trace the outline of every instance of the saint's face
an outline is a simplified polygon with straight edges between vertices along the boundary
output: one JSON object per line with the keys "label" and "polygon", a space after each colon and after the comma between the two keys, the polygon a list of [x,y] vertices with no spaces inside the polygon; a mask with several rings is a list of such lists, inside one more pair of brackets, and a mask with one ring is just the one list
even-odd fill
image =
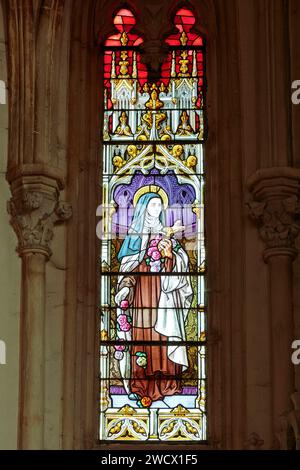
{"label": "saint's face", "polygon": [[154,198],[150,200],[147,207],[148,214],[153,217],[157,217],[158,218],[162,210],[162,202],[160,198]]}

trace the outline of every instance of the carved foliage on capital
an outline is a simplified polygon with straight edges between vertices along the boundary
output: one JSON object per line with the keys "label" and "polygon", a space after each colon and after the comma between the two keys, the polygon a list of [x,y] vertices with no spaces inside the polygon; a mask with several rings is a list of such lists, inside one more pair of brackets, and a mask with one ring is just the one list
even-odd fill
{"label": "carved foliage on capital", "polygon": [[258,223],[260,235],[268,248],[283,248],[294,249],[295,245],[295,241],[300,231],[300,205],[299,196],[294,195],[284,198],[276,198],[263,201],[258,201],[254,199],[250,199],[247,203],[250,217]]}
{"label": "carved foliage on capital", "polygon": [[256,432],[252,432],[249,436],[247,440],[244,444],[244,449],[247,450],[259,450],[263,447],[264,443],[264,441]]}
{"label": "carved foliage on capital", "polygon": [[29,190],[24,190],[19,194],[8,202],[8,212],[11,217],[11,223],[18,238],[18,251],[21,256],[25,252],[41,252],[50,258],[51,254],[51,243],[54,233],[54,225],[69,219],[72,215],[72,210],[70,204],[58,200],[41,191]]}

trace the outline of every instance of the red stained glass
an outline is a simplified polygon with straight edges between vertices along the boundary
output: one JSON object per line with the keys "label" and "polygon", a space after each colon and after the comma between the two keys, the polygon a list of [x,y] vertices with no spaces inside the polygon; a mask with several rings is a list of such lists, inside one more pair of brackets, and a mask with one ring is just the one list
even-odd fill
{"label": "red stained glass", "polygon": [[[143,42],[142,38],[136,34],[131,32],[132,28],[136,25],[136,20],[133,14],[129,10],[125,9],[121,9],[114,18],[114,24],[116,28],[119,32],[109,37],[105,42],[105,46],[120,47],[121,45],[132,46],[137,46]],[[126,44],[122,43],[121,39],[125,32],[126,34]]]}
{"label": "red stained glass", "polygon": [[191,11],[186,8],[181,8],[179,11],[178,9],[177,16],[181,16],[184,17],[184,16],[188,17],[192,17],[194,20],[194,15]]}
{"label": "red stained glass", "polygon": [[168,86],[170,80],[171,64],[172,57],[171,53],[169,53],[167,58],[163,63],[161,69],[161,81],[165,84],[163,85]]}
{"label": "red stained glass", "polygon": [[[114,23],[119,32],[111,36],[106,42],[106,46],[111,45],[111,50],[106,50],[104,56],[104,76],[106,93],[105,108],[109,110],[116,108],[115,87],[121,78],[125,88],[131,88],[136,81],[134,87],[135,93],[145,93],[144,85],[148,83],[148,73],[147,66],[142,63],[140,53],[134,50],[134,46],[141,44],[143,39],[130,31],[136,23],[134,16],[127,9],[121,9],[115,17]],[[193,83],[193,100],[188,106],[203,109],[202,93],[204,84],[203,79],[204,74],[203,51],[193,49],[188,46],[203,46],[203,40],[197,33],[192,31],[195,22],[195,16],[190,10],[182,8],[175,14],[174,22],[179,32],[170,36],[166,42],[171,45],[177,46],[176,51],[171,49],[162,64],[158,86],[165,86],[166,93],[173,93],[175,84],[175,88],[179,86],[179,82],[184,79],[191,80],[189,84]],[[194,126],[197,130],[200,126],[197,118]],[[120,46],[128,46],[122,50]],[[119,46],[115,51],[114,46]],[[112,129],[110,124],[108,129]],[[113,127],[117,126],[116,122]]]}
{"label": "red stained glass", "polygon": [[182,45],[181,40],[181,36],[183,32],[186,33],[187,41],[186,45],[201,46],[203,45],[203,41],[201,37],[195,33],[191,31],[196,21],[193,12],[185,8],[181,8],[176,14],[174,19],[174,23],[179,32],[175,34],[169,36],[166,40],[167,44],[171,46],[178,46]]}
{"label": "red stained glass", "polygon": [[122,54],[120,50],[113,52],[113,48],[123,46],[132,47],[136,47],[143,43],[143,39],[138,34],[131,32],[132,29],[136,23],[136,21],[132,13],[128,10],[123,8],[117,14],[114,19],[114,25],[119,32],[110,36],[105,42],[105,46],[112,47],[112,50],[107,50],[104,55],[104,79],[107,81],[105,86],[108,94],[107,99],[107,106],[109,109],[112,105],[109,95],[111,87],[111,83],[110,79],[119,78],[127,79],[134,76],[139,79],[139,84],[143,86],[148,77],[147,69],[145,65],[141,63],[138,52],[134,54],[133,50],[127,50],[126,55],[122,59]]}
{"label": "red stained glass", "polygon": [[186,8],[182,8],[176,13],[174,22],[176,26],[180,24],[187,26],[189,29],[191,26],[191,25],[195,24],[195,19],[194,15],[191,11]]}
{"label": "red stained glass", "polygon": [[[119,47],[123,44],[121,44],[121,39],[122,33],[121,33],[110,36],[107,40],[106,39],[105,46]],[[128,41],[126,45],[129,46],[137,46],[143,43],[143,38],[139,37],[137,34],[129,33],[131,32],[125,34],[127,34]]]}
{"label": "red stained glass", "polygon": [[139,44],[143,43],[143,39],[140,37],[138,37],[135,41],[133,45],[136,46],[141,45]]}
{"label": "red stained glass", "polygon": [[126,31],[124,32],[128,33],[136,23],[136,21],[133,15],[129,10],[125,9],[121,9],[117,14],[114,19],[114,24],[119,31],[121,32]]}
{"label": "red stained glass", "polygon": [[115,46],[115,47],[120,45],[120,35],[114,35],[107,39],[106,43],[104,44],[107,46]]}
{"label": "red stained glass", "polygon": [[201,46],[203,45],[203,41],[201,37],[198,37],[194,40],[193,45],[196,46]]}

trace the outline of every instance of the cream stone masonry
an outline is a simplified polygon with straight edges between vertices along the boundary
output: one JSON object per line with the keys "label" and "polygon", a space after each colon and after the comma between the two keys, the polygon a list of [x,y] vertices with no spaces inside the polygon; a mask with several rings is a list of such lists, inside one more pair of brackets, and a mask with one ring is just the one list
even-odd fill
{"label": "cream stone masonry", "polygon": [[19,446],[23,449],[43,449],[45,445],[44,440],[45,386],[44,370],[45,364],[45,320],[46,298],[46,263],[51,256],[51,244],[54,234],[54,225],[67,220],[71,217],[72,213],[70,204],[59,201],[59,188],[56,181],[41,175],[39,177],[26,175],[18,178],[11,183],[12,197],[8,204],[8,211],[11,217],[11,223],[19,240],[18,251],[22,261],[22,285],[21,324],[20,371],[21,375],[20,388],[19,431]]}
{"label": "cream stone masonry", "polygon": [[[17,295],[19,299],[20,335],[19,379],[18,440],[14,446],[26,449],[40,449],[59,445],[61,432],[59,426],[60,418],[57,403],[61,403],[61,373],[52,374],[59,369],[58,349],[62,357],[63,345],[58,348],[51,332],[56,330],[61,343],[63,319],[62,312],[51,304],[52,296],[51,288],[55,285],[57,302],[63,304],[65,295],[63,277],[55,262],[58,253],[64,252],[53,242],[54,226],[70,217],[70,205],[60,202],[60,194],[65,188],[66,167],[67,91],[68,76],[63,65],[68,65],[68,35],[70,20],[68,13],[63,18],[63,11],[68,12],[70,3],[61,0],[47,1],[24,0],[3,2],[4,24],[8,52],[8,77],[9,130],[8,159],[6,167],[6,178],[10,186],[12,197],[8,205],[12,225],[18,239],[18,252],[21,258],[21,288]],[[50,269],[46,265],[52,254],[52,240],[55,247]],[[57,232],[60,243],[64,244],[61,227]],[[19,342],[17,329],[15,331],[15,345]],[[54,435],[49,437],[49,427]],[[14,352],[18,358],[18,347]],[[49,400],[50,389],[53,394]]]}

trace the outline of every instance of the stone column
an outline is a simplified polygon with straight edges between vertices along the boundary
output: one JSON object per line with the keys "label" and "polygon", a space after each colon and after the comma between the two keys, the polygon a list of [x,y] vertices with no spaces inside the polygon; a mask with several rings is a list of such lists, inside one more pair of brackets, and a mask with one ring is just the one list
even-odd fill
{"label": "stone column", "polygon": [[59,189],[56,180],[43,176],[26,176],[18,178],[11,183],[12,198],[8,204],[8,210],[11,216],[11,223],[18,237],[18,252],[22,260],[22,268],[20,342],[20,387],[19,410],[19,441],[18,445],[20,449],[44,449],[44,370],[45,319],[46,263],[52,254],[50,246],[53,235],[53,230],[56,223],[66,220],[71,216],[71,208],[68,204],[59,202]]}
{"label": "stone column", "polygon": [[285,413],[281,418],[281,430],[279,435],[280,447],[283,450],[300,450],[300,392],[296,392],[291,396],[294,407],[293,410],[288,413]]}
{"label": "stone column", "polygon": [[295,246],[295,240],[300,230],[300,171],[292,168],[279,167],[259,170],[248,181],[248,187],[252,197],[248,202],[251,217],[257,221],[261,237],[265,243],[263,257],[269,268],[269,297],[271,328],[271,341],[273,405],[273,417],[274,435],[277,441],[275,445],[279,446],[280,418],[292,408],[291,397],[294,391],[294,369],[291,359],[292,352],[291,347],[294,332],[293,317],[292,264],[297,254]]}

